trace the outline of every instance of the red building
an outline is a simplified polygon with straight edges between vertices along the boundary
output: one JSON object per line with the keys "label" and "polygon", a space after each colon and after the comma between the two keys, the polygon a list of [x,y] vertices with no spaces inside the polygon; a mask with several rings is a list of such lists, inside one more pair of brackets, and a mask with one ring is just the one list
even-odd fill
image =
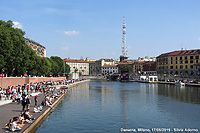
{"label": "red building", "polygon": [[156,61],[148,61],[150,62],[145,62],[143,65],[143,70],[144,74],[155,75],[157,74],[156,69]]}

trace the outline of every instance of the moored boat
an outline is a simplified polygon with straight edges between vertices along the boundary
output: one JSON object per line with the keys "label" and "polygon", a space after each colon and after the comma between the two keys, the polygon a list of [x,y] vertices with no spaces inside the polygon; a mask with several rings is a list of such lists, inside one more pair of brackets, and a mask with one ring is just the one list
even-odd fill
{"label": "moored boat", "polygon": [[175,85],[181,86],[185,86],[185,83],[184,83],[180,81],[181,82],[176,82]]}

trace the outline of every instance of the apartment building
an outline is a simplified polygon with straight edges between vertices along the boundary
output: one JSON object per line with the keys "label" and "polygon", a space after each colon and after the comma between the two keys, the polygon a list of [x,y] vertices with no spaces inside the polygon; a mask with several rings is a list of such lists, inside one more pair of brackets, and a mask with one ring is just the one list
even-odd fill
{"label": "apartment building", "polygon": [[63,59],[64,62],[69,65],[70,69],[70,73],[79,73],[81,75],[89,75],[89,62],[84,60],[70,59]]}
{"label": "apartment building", "polygon": [[26,38],[25,37],[26,43],[26,44],[30,46],[36,53],[37,55],[42,57],[46,57],[46,48],[40,44],[30,39]]}
{"label": "apartment building", "polygon": [[158,74],[174,74],[183,76],[186,75],[192,75],[194,72],[194,68],[195,64],[196,64],[200,63],[200,49],[197,49],[193,50],[183,50],[170,52],[159,55],[156,60],[157,60],[156,67]]}

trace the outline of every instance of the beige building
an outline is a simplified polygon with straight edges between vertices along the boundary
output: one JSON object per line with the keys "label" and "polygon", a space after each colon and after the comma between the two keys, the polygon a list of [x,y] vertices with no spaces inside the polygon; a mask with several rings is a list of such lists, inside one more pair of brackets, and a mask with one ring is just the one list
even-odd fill
{"label": "beige building", "polygon": [[63,59],[64,62],[69,65],[70,69],[70,73],[79,73],[81,75],[89,75],[89,62],[87,61],[82,60],[70,59]]}
{"label": "beige building", "polygon": [[95,75],[96,74],[95,69],[95,61],[89,61],[89,75]]}
{"label": "beige building", "polygon": [[118,72],[118,65],[103,65],[102,68],[102,74],[106,75],[109,74],[117,74]]}
{"label": "beige building", "polygon": [[100,74],[102,74],[102,66],[107,65],[114,65],[115,63],[116,62],[112,59],[102,59],[95,61],[95,70],[97,75]]}
{"label": "beige building", "polygon": [[45,51],[46,48],[40,44],[30,39],[26,38],[24,39],[26,39],[26,43],[35,51],[37,55],[42,57],[46,57],[46,49]]}
{"label": "beige building", "polygon": [[200,49],[196,49],[194,50],[185,50],[175,51],[167,53],[162,54],[157,57],[157,63],[156,65],[158,74],[173,74],[182,76],[193,75],[194,73],[195,65],[199,63],[200,63]]}

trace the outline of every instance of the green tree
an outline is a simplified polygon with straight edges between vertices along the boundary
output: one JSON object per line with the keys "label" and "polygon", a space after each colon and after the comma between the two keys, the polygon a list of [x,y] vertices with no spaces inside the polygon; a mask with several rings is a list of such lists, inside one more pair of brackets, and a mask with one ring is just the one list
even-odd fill
{"label": "green tree", "polygon": [[[63,60],[59,57],[53,55],[50,59],[45,57],[41,57],[37,56],[35,51],[29,46],[26,44],[25,39],[23,36],[25,35],[25,32],[20,29],[16,28],[13,28],[13,22],[9,20],[7,22],[0,20],[0,72],[3,69],[8,76],[18,76],[22,75],[27,72],[28,75],[34,75],[38,76],[47,75],[51,72],[56,76],[58,74],[62,74],[64,71],[64,64]],[[69,72],[70,70],[68,65],[65,65],[65,72]]]}
{"label": "green tree", "polygon": [[42,74],[40,75],[48,76],[50,74],[51,70],[51,64],[49,60],[45,57],[41,57],[42,66],[40,67],[39,72]]}
{"label": "green tree", "polygon": [[23,51],[26,46],[25,44],[25,40],[23,37],[25,33],[20,29],[14,28],[12,27],[13,25],[12,21],[7,21],[7,22],[0,20],[0,56],[1,54],[4,58],[5,66],[4,64],[5,72],[9,75],[14,75],[12,76],[20,75],[23,71],[22,65],[24,65],[20,62],[22,61],[24,56]]}
{"label": "green tree", "polygon": [[70,72],[70,68],[69,65],[65,64],[64,63],[62,59],[60,57],[56,56],[51,56],[50,59],[51,59],[53,64],[52,67],[52,73],[56,76],[58,75],[56,74],[62,75],[64,72],[65,70],[65,73],[69,73]]}
{"label": "green tree", "polygon": [[133,68],[129,65],[121,65],[120,68],[120,73],[127,72],[132,73],[133,72]]}

